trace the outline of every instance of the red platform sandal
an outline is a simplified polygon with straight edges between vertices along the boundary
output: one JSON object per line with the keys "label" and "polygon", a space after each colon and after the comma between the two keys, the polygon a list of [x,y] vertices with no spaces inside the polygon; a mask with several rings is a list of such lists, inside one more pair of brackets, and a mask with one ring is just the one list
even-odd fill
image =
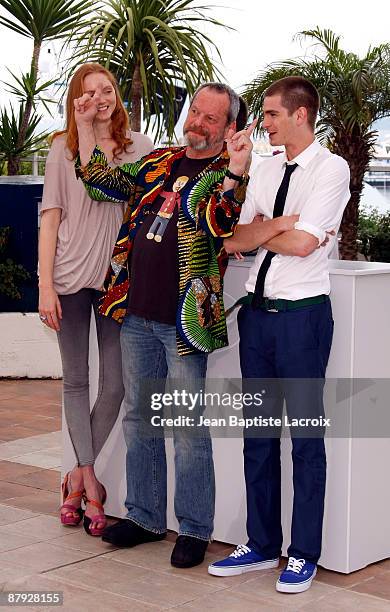
{"label": "red platform sandal", "polygon": [[[61,489],[62,493],[62,504],[60,510],[60,519],[62,524],[68,526],[78,526],[82,520],[83,516],[83,511],[81,507],[76,507],[75,505],[68,503],[69,500],[74,499],[80,497],[81,499],[84,494],[84,490],[80,491],[71,491],[70,486],[70,471],[65,476],[62,485]],[[69,517],[67,512],[62,512],[63,508],[74,514]],[[73,515],[77,514],[77,516]]]}

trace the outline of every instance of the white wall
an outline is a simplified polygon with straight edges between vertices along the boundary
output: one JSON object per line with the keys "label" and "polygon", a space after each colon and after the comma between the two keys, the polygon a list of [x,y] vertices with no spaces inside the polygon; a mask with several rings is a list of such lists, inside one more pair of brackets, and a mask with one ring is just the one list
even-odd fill
{"label": "white wall", "polygon": [[43,377],[62,378],[62,372],[60,356],[57,341],[56,333],[41,323],[37,313],[0,313],[0,377],[18,377],[39,378]]}

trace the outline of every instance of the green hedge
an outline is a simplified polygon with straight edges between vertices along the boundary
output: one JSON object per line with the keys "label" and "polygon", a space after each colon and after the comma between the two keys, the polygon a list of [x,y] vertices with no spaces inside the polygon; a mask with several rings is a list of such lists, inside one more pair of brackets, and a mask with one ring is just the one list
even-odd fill
{"label": "green hedge", "polygon": [[8,227],[0,227],[0,294],[12,299],[21,299],[21,294],[18,287],[19,282],[30,278],[29,272],[20,264],[15,263],[12,259],[7,256],[7,249],[11,228],[7,226]]}
{"label": "green hedge", "polygon": [[360,211],[359,216],[358,236],[359,244],[359,250],[369,261],[386,262],[390,262],[390,212],[381,215],[376,208],[372,208],[366,210]]}

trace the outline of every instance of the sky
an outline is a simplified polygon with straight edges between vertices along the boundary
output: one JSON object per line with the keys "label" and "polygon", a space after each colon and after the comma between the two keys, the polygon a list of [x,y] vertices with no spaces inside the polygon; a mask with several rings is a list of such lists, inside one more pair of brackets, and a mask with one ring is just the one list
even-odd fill
{"label": "sky", "polygon": [[[239,87],[254,78],[259,70],[263,69],[266,65],[277,60],[301,56],[311,51],[307,40],[303,45],[298,41],[293,41],[294,35],[302,30],[314,29],[317,25],[322,29],[330,29],[342,37],[341,43],[344,49],[360,54],[365,54],[369,46],[390,41],[390,0],[376,0],[373,4],[360,0],[292,0],[288,2],[284,0],[212,0],[212,4],[218,6],[214,13],[224,22],[236,28],[236,32],[215,32],[213,39],[218,45],[223,56],[227,79],[233,87]],[[233,7],[223,9],[223,6]]]}
{"label": "sky", "polygon": [[[228,83],[234,87],[239,89],[256,76],[257,72],[271,62],[282,59],[310,54],[309,42],[301,43],[293,40],[294,34],[305,29],[311,29],[318,25],[322,28],[329,28],[342,36],[342,47],[363,55],[367,50],[368,46],[390,41],[390,0],[376,0],[373,4],[360,0],[328,0],[319,2],[311,0],[273,0],[210,0],[213,8],[209,13],[224,23],[233,27],[237,31],[230,31],[206,26],[206,30],[219,47],[223,60],[222,70]],[[32,47],[32,42],[0,26],[0,80],[8,78],[7,67],[15,72],[28,69]],[[0,106],[8,98],[3,87],[0,83]],[[198,0],[197,4],[207,4],[202,0]],[[48,51],[43,49],[42,56]]]}

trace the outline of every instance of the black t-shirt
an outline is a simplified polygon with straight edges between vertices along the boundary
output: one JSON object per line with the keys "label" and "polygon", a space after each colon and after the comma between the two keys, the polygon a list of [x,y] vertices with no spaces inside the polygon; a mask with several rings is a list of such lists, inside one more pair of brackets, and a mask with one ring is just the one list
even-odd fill
{"label": "black t-shirt", "polygon": [[[163,235],[162,241],[149,240],[146,236],[164,200],[161,196],[157,196],[151,207],[151,211],[139,229],[134,240],[131,260],[130,283],[128,313],[150,320],[172,325],[176,324],[176,314],[179,294],[178,245],[177,229],[178,217],[178,209],[177,205]],[[198,174],[212,162],[214,158],[192,159],[185,156],[173,165],[171,173],[164,186],[163,191],[170,192],[176,179],[181,176],[187,176],[190,180]]]}

